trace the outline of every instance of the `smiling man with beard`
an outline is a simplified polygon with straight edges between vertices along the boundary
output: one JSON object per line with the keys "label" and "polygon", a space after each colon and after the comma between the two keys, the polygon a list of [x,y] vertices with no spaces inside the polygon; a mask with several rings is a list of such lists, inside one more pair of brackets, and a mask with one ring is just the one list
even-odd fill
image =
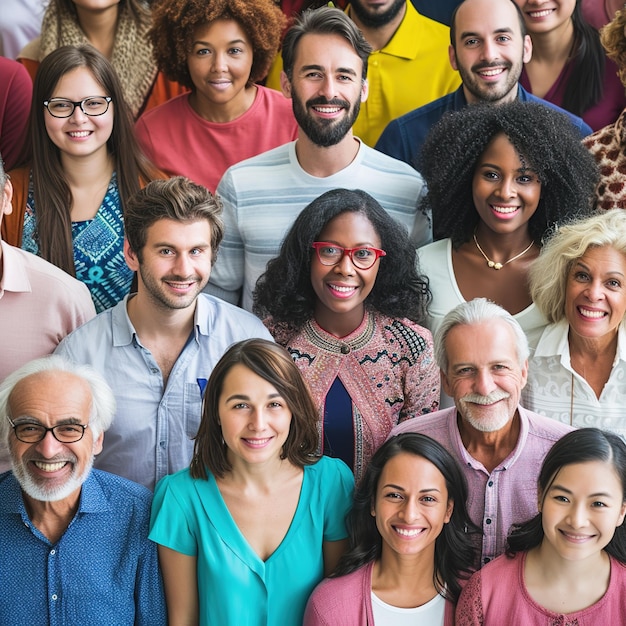
{"label": "smiling man with beard", "polygon": [[450,65],[459,72],[463,83],[456,91],[407,113],[389,123],[376,144],[376,149],[388,155],[410,164],[419,169],[419,159],[423,144],[431,128],[449,111],[457,111],[468,105],[483,103],[502,104],[513,100],[537,102],[559,111],[568,117],[582,138],[591,133],[591,128],[580,118],[556,106],[529,93],[518,83],[524,63],[530,60],[532,53],[532,41],[527,33],[523,15],[513,0],[464,0],[453,13],[448,51]]}
{"label": "smiling man with beard", "polygon": [[478,298],[459,305],[446,315],[435,336],[435,356],[441,371],[442,387],[454,400],[456,406],[406,421],[392,430],[390,436],[405,432],[417,432],[430,436],[444,446],[457,460],[467,479],[469,492],[468,509],[473,522],[483,529],[481,566],[504,552],[508,533],[512,524],[521,523],[535,516],[537,511],[537,476],[544,457],[554,442],[573,428],[522,408],[519,404],[522,389],[527,379],[529,349],[526,337],[518,322],[503,308],[483,298]]}
{"label": "smiling man with beard", "polygon": [[447,51],[450,28],[419,13],[409,0],[351,0],[346,12],[359,28],[373,49],[369,64],[368,79],[370,86],[370,97],[364,105],[354,126],[354,133],[369,145],[374,146],[388,123],[395,118],[445,95],[457,88],[460,82],[458,75],[448,62]]}
{"label": "smiling man with beard", "polygon": [[374,197],[392,217],[405,227],[416,247],[429,242],[432,238],[429,216],[417,209],[425,190],[422,177],[409,166],[369,148],[353,135],[352,126],[368,94],[367,69],[370,47],[352,21],[339,8],[323,7],[306,13],[287,33],[283,45],[284,70],[280,79],[284,94],[292,99],[293,110],[300,129],[297,140],[244,161],[228,169],[218,186],[217,192],[224,206],[225,232],[219,262],[212,273],[209,283],[209,292],[234,303],[241,302],[245,309],[252,310],[252,292],[268,261],[277,255],[283,238],[302,209],[324,192],[337,188],[362,189]]}
{"label": "smiling man with beard", "polygon": [[103,378],[89,367],[75,365],[57,355],[29,362],[7,377],[0,387],[0,442],[8,446],[13,471],[0,474],[0,584],[3,590],[0,600],[0,623],[15,626],[40,626],[82,624],[93,626],[165,626],[166,610],[155,545],[147,539],[152,496],[147,489],[118,476],[92,469],[94,457],[102,448],[103,437],[115,413],[115,398]]}
{"label": "smiling man with beard", "polygon": [[117,404],[116,418],[94,466],[120,475],[152,488],[160,478],[188,466],[192,456],[194,441],[200,422],[202,393],[213,367],[232,343],[252,337],[272,339],[259,319],[240,309],[202,292],[208,281],[223,232],[219,203],[207,189],[182,177],[151,182],[128,200],[124,217],[126,262],[138,275],[137,293],[128,296],[114,307],[103,312],[65,338],[55,351],[78,363],[89,364],[102,374],[114,391]]}

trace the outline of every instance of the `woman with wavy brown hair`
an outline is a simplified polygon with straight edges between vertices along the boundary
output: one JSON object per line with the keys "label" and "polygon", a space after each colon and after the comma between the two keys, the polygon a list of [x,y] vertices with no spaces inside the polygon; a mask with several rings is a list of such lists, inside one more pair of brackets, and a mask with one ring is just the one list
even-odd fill
{"label": "woman with wavy brown hair", "polygon": [[317,444],[317,413],[302,377],[285,349],[265,339],[250,339],[232,345],[216,365],[207,383],[200,426],[190,468],[164,478],[157,485],[154,498],[150,538],[158,544],[170,625],[271,626],[300,626],[309,594],[322,577],[330,573],[347,546],[345,518],[351,503],[353,480],[349,469],[340,460],[314,456]]}

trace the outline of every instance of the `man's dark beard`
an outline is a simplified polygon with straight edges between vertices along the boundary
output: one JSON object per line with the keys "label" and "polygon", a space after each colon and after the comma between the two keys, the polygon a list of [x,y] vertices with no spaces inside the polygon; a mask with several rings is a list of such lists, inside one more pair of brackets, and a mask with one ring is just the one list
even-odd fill
{"label": "man's dark beard", "polygon": [[385,11],[381,13],[372,13],[368,11],[360,4],[360,0],[352,0],[350,7],[350,11],[354,11],[355,15],[364,26],[374,28],[382,27],[395,19],[401,10],[406,4],[406,0],[397,0]]}
{"label": "man's dark beard", "polygon": [[338,144],[349,132],[357,118],[360,108],[360,99],[356,102],[352,111],[339,121],[314,118],[307,113],[311,106],[340,106],[349,111],[351,105],[348,101],[337,99],[328,100],[322,97],[311,99],[303,106],[295,92],[292,96],[292,107],[296,121],[308,138],[315,144],[321,147],[328,147]]}

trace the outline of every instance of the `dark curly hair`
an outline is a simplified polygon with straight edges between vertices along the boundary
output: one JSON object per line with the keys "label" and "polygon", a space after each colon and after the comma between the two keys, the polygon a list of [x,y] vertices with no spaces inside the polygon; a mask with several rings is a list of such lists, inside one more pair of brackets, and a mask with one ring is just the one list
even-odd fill
{"label": "dark curly hair", "polygon": [[366,300],[367,305],[392,317],[404,317],[419,323],[423,323],[426,307],[430,300],[427,277],[418,274],[415,247],[411,244],[405,229],[395,222],[374,198],[362,190],[335,189],[324,193],[312,202],[301,212],[283,241],[279,255],[268,263],[265,273],[258,279],[254,293],[254,311],[262,319],[271,315],[275,322],[285,323],[295,330],[313,317],[316,298],[311,281],[312,244],[330,221],[337,216],[347,212],[361,213],[370,221],[381,240],[381,247],[388,253],[381,261],[374,287]]}
{"label": "dark curly hair", "polygon": [[543,104],[516,101],[505,104],[476,104],[445,115],[433,128],[425,141],[417,167],[427,181],[428,193],[424,201],[432,211],[435,239],[450,237],[455,248],[470,240],[480,218],[474,206],[472,190],[474,173],[479,159],[493,139],[500,134],[505,135],[528,166],[536,172],[542,184],[540,202],[529,222],[530,235],[537,244],[556,225],[573,218],[587,216],[590,211],[598,178],[598,171],[593,157],[582,144],[575,128],[567,116]]}
{"label": "dark curly hair", "polygon": [[341,559],[332,576],[337,577],[349,574],[368,563],[381,557],[382,551],[382,539],[371,511],[375,502],[379,480],[387,463],[401,453],[408,453],[425,459],[434,465],[444,477],[449,499],[455,502],[451,518],[435,541],[435,560],[434,585],[440,594],[456,603],[461,589],[459,579],[468,579],[477,560],[477,538],[483,533],[471,520],[466,505],[468,494],[467,482],[456,461],[444,447],[432,438],[420,433],[408,432],[391,437],[377,451],[372,458],[361,481],[355,490],[353,506],[347,518],[350,546],[349,550]]}
{"label": "dark curly hair", "polygon": [[153,24],[150,34],[157,63],[168,79],[175,81],[189,88],[194,89],[187,63],[187,57],[191,50],[192,40],[196,28],[210,23],[218,19],[231,19],[237,22],[246,33],[252,44],[253,50],[253,60],[249,83],[257,82],[265,77],[279,48],[282,31],[286,23],[286,18],[273,0],[159,0],[153,4],[152,12]]}

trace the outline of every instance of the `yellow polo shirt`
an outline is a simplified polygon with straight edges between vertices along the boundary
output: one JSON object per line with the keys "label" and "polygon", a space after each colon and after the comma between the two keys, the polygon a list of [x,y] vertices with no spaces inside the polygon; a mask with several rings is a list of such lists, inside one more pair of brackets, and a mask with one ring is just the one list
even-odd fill
{"label": "yellow polo shirt", "polygon": [[[453,91],[461,84],[460,76],[450,65],[448,56],[449,28],[418,13],[408,0],[406,13],[396,32],[385,47],[371,54],[368,64],[369,95],[367,101],[361,104],[361,111],[353,129],[354,133],[370,146],[374,146],[385,127],[391,120],[428,103]],[[267,86],[280,90],[279,76],[282,69],[282,59],[279,54],[274,63],[267,80]],[[345,12],[351,12],[349,5]]]}
{"label": "yellow polo shirt", "polygon": [[422,106],[455,90],[461,83],[460,75],[450,65],[448,54],[449,38],[449,28],[418,13],[411,2],[407,2],[406,14],[392,38],[385,47],[371,54],[368,63],[369,96],[366,102],[362,103],[360,113],[353,129],[354,133],[370,146],[374,146],[387,124],[392,120],[414,109]]}

